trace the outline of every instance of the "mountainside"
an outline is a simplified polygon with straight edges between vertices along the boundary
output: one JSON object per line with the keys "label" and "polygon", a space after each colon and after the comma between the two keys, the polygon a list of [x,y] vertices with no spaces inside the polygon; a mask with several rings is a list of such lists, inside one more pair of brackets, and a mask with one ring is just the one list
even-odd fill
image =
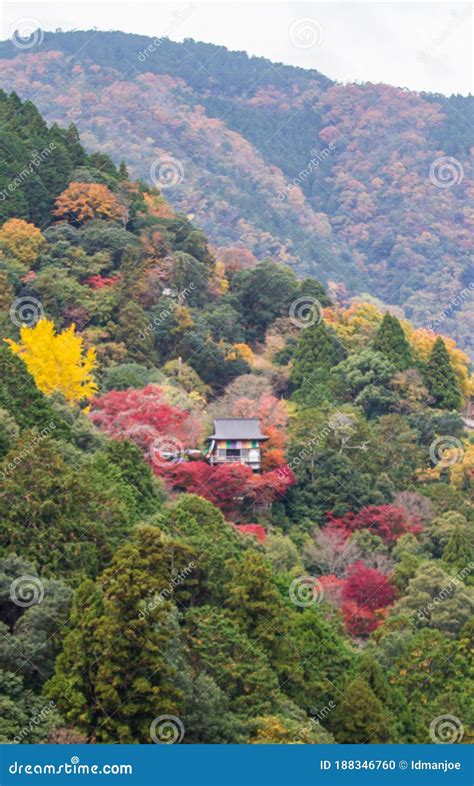
{"label": "mountainside", "polygon": [[77,124],[86,148],[108,152],[117,163],[125,157],[133,174],[164,186],[169,203],[192,216],[217,247],[244,247],[261,259],[267,256],[291,264],[298,273],[337,283],[340,298],[364,292],[402,308],[416,324],[435,327],[472,349],[472,288],[474,277],[469,255],[472,251],[473,225],[469,125],[474,99],[421,94],[380,84],[338,86],[319,73],[274,63],[212,45],[186,40],[183,44],[116,32],[83,31],[40,35],[37,45],[20,51],[11,41],[0,45],[0,86],[34,100],[49,121]]}
{"label": "mountainside", "polygon": [[[74,128],[49,127],[33,104],[0,92],[0,145],[11,152],[2,174],[20,173],[2,188],[9,214],[0,224],[0,743],[93,743],[278,744],[447,742],[447,730],[437,724],[450,717],[449,741],[471,743],[474,588],[474,440],[462,415],[474,391],[468,358],[454,343],[366,302],[340,308],[315,278],[298,279],[291,268],[269,259],[257,263],[247,251],[213,254],[203,232],[170,206],[159,189],[129,178],[125,163],[118,167],[103,153],[86,153]],[[236,435],[250,417],[258,419],[263,435],[260,472],[251,469],[252,435],[218,444],[217,465],[206,456],[214,419],[231,417]]]}

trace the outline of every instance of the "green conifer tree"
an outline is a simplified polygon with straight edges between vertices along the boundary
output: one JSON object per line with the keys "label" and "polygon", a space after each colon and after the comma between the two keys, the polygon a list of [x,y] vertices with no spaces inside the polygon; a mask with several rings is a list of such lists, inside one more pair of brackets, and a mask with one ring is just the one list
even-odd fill
{"label": "green conifer tree", "polygon": [[387,743],[390,739],[390,719],[381,700],[376,695],[365,679],[361,677],[357,677],[349,682],[334,710],[329,716],[329,725],[338,743],[363,744]]}
{"label": "green conifer tree", "polygon": [[375,336],[373,344],[373,349],[382,354],[399,370],[404,370],[413,365],[413,360],[409,344],[406,338],[402,327],[398,319],[387,311],[384,316],[381,324]]}
{"label": "green conifer tree", "polygon": [[438,337],[433,346],[426,369],[424,376],[428,389],[434,400],[434,405],[441,409],[456,410],[460,409],[462,402],[461,395],[457,381],[447,349],[442,338]]}
{"label": "green conifer tree", "polygon": [[346,353],[342,345],[321,321],[302,330],[298,346],[296,350],[291,377],[291,382],[295,388],[312,388],[316,386],[326,384],[329,378],[330,369],[335,366],[345,358]]}
{"label": "green conifer tree", "polygon": [[442,558],[447,564],[460,569],[464,568],[469,565],[472,559],[473,550],[466,534],[459,526],[456,526],[450,536],[450,537],[443,550]]}

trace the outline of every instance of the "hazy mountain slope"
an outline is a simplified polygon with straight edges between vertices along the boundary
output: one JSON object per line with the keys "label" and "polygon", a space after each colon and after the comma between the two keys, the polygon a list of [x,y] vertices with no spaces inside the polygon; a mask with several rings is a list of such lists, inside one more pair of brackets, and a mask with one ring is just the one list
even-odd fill
{"label": "hazy mountain slope", "polygon": [[[344,284],[350,293],[365,292],[402,307],[415,322],[449,333],[468,346],[472,340],[472,269],[468,260],[473,246],[468,127],[474,99],[423,95],[383,85],[336,85],[317,72],[284,66],[212,45],[186,41],[181,44],[125,34],[90,32],[47,34],[40,46],[21,52],[9,42],[0,46],[1,67],[0,86],[34,99],[48,120],[76,123],[87,148],[106,151],[117,161],[125,157],[135,175],[171,180],[165,195],[175,207],[190,214],[218,246],[244,245],[261,258],[269,255],[293,265],[297,271]],[[447,155],[455,161],[437,161]]]}

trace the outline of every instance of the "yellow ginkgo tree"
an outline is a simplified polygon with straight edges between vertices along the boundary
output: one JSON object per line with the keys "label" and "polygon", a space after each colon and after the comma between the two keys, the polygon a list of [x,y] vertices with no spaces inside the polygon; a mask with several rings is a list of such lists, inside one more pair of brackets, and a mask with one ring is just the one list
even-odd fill
{"label": "yellow ginkgo tree", "polygon": [[20,330],[20,343],[6,339],[12,351],[20,356],[34,378],[37,387],[47,395],[59,391],[69,402],[77,402],[83,399],[88,399],[96,393],[98,388],[93,377],[93,372],[97,365],[95,349],[91,348],[84,352],[83,339],[76,333],[74,324],[57,335],[53,321],[41,319],[32,327],[23,326]]}

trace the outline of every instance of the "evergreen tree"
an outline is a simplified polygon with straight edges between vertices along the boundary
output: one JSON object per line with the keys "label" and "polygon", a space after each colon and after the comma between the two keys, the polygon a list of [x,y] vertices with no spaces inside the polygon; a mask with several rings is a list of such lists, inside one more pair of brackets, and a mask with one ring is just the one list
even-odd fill
{"label": "evergreen tree", "polygon": [[409,344],[406,338],[402,327],[398,319],[387,311],[384,316],[381,324],[375,336],[373,344],[373,349],[382,354],[399,370],[404,370],[413,365],[413,360]]}
{"label": "evergreen tree", "polygon": [[472,560],[473,550],[465,531],[462,530],[460,526],[456,526],[452,532],[450,537],[446,545],[443,550],[442,557],[443,561],[449,565],[461,569],[466,568]]}
{"label": "evergreen tree", "polygon": [[345,358],[346,353],[342,345],[328,329],[322,321],[303,329],[295,355],[291,378],[292,385],[296,388],[301,387],[305,396],[313,387],[327,384],[330,369],[335,366]]}
{"label": "evergreen tree", "polygon": [[447,349],[442,338],[438,337],[435,342],[431,351],[428,363],[424,374],[427,387],[434,400],[434,405],[440,409],[455,410],[460,409],[462,402],[460,391]]}
{"label": "evergreen tree", "polygon": [[56,673],[48,685],[48,693],[54,698],[66,719],[98,742],[150,743],[150,723],[158,716],[165,714],[179,715],[183,697],[175,682],[176,673],[172,655],[167,650],[172,634],[169,623],[170,614],[174,614],[171,565],[181,570],[189,560],[189,552],[178,544],[167,540],[155,527],[140,527],[133,541],[118,550],[111,564],[95,585],[82,585],[76,595],[71,631],[65,639],[63,653],[58,657]]}
{"label": "evergreen tree", "polygon": [[40,430],[49,427],[56,437],[68,436],[69,430],[66,423],[57,415],[44,394],[36,387],[33,377],[22,360],[11,352],[6,346],[0,346],[0,408],[6,409],[12,416],[20,428],[30,428],[35,427]]}
{"label": "evergreen tree", "polygon": [[336,699],[336,708],[328,717],[330,728],[338,743],[363,744],[373,744],[386,743],[390,741],[390,720],[389,715],[382,702],[376,695],[368,683],[363,677],[359,676],[348,682],[339,701]]}
{"label": "evergreen tree", "polygon": [[231,568],[232,578],[227,585],[227,605],[233,618],[250,639],[258,643],[259,647],[266,652],[270,662],[278,673],[287,677],[293,674],[294,668],[293,649],[288,647],[288,638],[290,638],[289,617],[281,596],[276,586],[275,577],[271,568],[259,553],[248,549],[242,560],[234,561]]}

